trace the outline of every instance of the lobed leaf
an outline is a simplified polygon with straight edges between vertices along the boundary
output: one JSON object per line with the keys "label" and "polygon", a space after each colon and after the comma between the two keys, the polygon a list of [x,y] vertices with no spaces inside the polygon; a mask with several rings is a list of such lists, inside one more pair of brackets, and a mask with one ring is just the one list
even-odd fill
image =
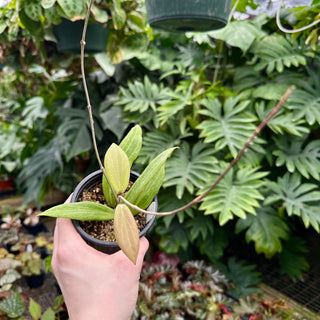
{"label": "lobed leaf", "polygon": [[248,242],[253,241],[255,244],[255,249],[257,253],[264,253],[267,258],[271,258],[275,254],[282,251],[282,244],[281,240],[288,239],[288,227],[284,221],[278,216],[277,217],[276,211],[271,208],[267,207],[262,207],[257,209],[257,216],[248,215],[245,219],[239,219],[236,225],[236,232],[239,232],[247,228],[246,235],[246,241]]}
{"label": "lobed leaf", "polygon": [[[259,201],[264,198],[258,189],[264,185],[263,177],[268,173],[258,171],[258,168],[249,168],[245,167],[240,169],[236,172],[232,168],[224,178],[210,194],[204,198],[200,206],[200,210],[203,210],[205,214],[214,214],[218,216],[220,225],[223,225],[236,216],[242,218],[246,218],[247,212],[256,216],[256,212],[255,208],[260,206]],[[222,172],[224,166],[220,168]]]}

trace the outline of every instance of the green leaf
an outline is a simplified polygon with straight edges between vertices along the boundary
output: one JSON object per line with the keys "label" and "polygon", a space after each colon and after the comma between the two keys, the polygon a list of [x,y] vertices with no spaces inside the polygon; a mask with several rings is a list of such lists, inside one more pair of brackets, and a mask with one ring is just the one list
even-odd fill
{"label": "green leaf", "polygon": [[310,225],[318,232],[320,232],[320,209],[318,205],[320,198],[320,192],[317,185],[309,183],[301,183],[301,175],[297,173],[291,174],[287,173],[282,177],[278,178],[277,182],[268,181],[267,185],[273,193],[273,194],[267,197],[265,204],[267,205],[281,201],[284,208],[289,216],[294,215],[301,217],[307,229]]}
{"label": "green leaf", "polygon": [[240,298],[248,296],[258,292],[257,284],[261,282],[261,275],[259,272],[255,272],[256,266],[254,265],[246,265],[246,261],[238,260],[234,257],[233,257],[228,260],[228,270],[225,272],[223,271],[226,276],[233,285],[230,291],[233,295]]}
{"label": "green leaf", "polygon": [[246,229],[246,240],[248,243],[252,240],[255,244],[255,249],[257,253],[264,253],[267,259],[271,258],[275,254],[282,251],[282,245],[281,240],[288,238],[288,227],[283,220],[282,220],[276,215],[276,211],[269,207],[261,207],[257,209],[257,215],[255,216],[248,215],[245,219],[239,219],[236,225],[236,231],[237,233]]}
{"label": "green leaf", "polygon": [[320,100],[318,88],[309,88],[304,90],[300,89],[294,90],[288,99],[286,105],[289,109],[293,110],[293,120],[305,119],[309,125],[314,125],[315,123],[320,124]]}
{"label": "green leaf", "polygon": [[255,42],[252,47],[250,51],[255,55],[251,63],[255,64],[256,70],[261,70],[266,69],[267,74],[269,74],[275,70],[278,72],[283,72],[285,68],[289,68],[293,66],[297,67],[301,65],[306,65],[306,59],[298,50],[294,48],[293,44],[289,42],[286,38],[277,34],[266,36],[260,40]]}
{"label": "green leaf", "polygon": [[115,69],[115,65],[112,64],[110,58],[106,53],[102,52],[103,53],[98,53],[94,55],[95,58],[97,62],[106,74],[110,77],[114,75]]}
{"label": "green leaf", "polygon": [[41,0],[41,6],[45,9],[51,8],[51,7],[55,4],[56,0]]}
{"label": "green leaf", "polygon": [[[58,111],[58,115],[64,120],[58,129],[58,134],[63,139],[65,144],[69,144],[66,154],[67,160],[73,159],[73,157],[91,149],[92,147],[92,138],[90,125],[90,121],[87,111],[73,108],[66,108]],[[95,131],[97,139],[101,139],[103,134],[102,131],[98,125],[95,126]]]}
{"label": "green leaf", "polygon": [[37,119],[44,119],[46,118],[48,114],[48,110],[44,107],[44,101],[42,97],[38,96],[31,98],[26,101],[26,105],[24,109],[23,108],[22,116],[24,117],[21,123],[23,126],[27,126],[29,128],[33,128],[35,125]]}
{"label": "green leaf", "polygon": [[145,134],[143,138],[143,145],[137,162],[144,164],[148,163],[157,156],[160,152],[181,144],[181,139],[188,137],[191,133],[187,133],[182,136],[179,129],[176,125],[169,122],[168,125],[170,129],[165,131],[156,129],[152,131]]}
{"label": "green leaf", "polygon": [[156,226],[156,230],[157,234],[161,236],[159,244],[159,248],[169,254],[174,254],[178,253],[181,248],[187,251],[188,245],[189,247],[188,235],[184,227],[178,221],[175,216],[174,219],[168,228],[163,225]]}
{"label": "green leaf", "polygon": [[227,26],[222,29],[215,31],[210,31],[209,34],[212,37],[217,39],[224,40],[228,44],[232,46],[239,47],[244,53],[248,51],[254,40],[260,38],[265,35],[265,32],[252,23],[246,20],[239,21],[233,21],[227,24]]}
{"label": "green leaf", "polygon": [[116,105],[120,105],[124,107],[124,110],[130,114],[137,114],[140,122],[142,113],[144,118],[148,120],[146,121],[150,121],[153,115],[156,110],[158,105],[161,105],[168,101],[167,93],[169,92],[169,88],[164,88],[162,84],[151,83],[148,77],[146,75],[144,78],[144,82],[136,81],[132,82],[128,82],[128,89],[120,86],[120,92],[121,94],[119,99],[116,103]]}
{"label": "green leaf", "polygon": [[285,275],[289,275],[293,281],[299,280],[304,282],[304,278],[303,274],[309,270],[309,265],[304,255],[308,252],[305,242],[301,239],[295,237],[291,237],[288,241],[284,243],[283,250],[279,257],[280,269],[280,273]]}
{"label": "green leaf", "polygon": [[[250,101],[244,101],[239,103],[237,98],[229,97],[222,106],[218,99],[210,100],[206,100],[202,103],[206,108],[199,111],[199,113],[207,117],[205,121],[204,119],[196,128],[201,131],[200,136],[207,143],[215,142],[215,150],[221,150],[227,147],[234,158],[251,135],[252,135],[255,130],[255,125],[252,123],[257,120],[254,115],[245,111]],[[255,139],[255,143],[261,143],[261,139]],[[256,148],[259,146],[253,143],[252,148]]]}
{"label": "green leaf", "polygon": [[40,319],[41,313],[41,306],[31,298],[30,297],[29,308],[29,312],[33,319]]}
{"label": "green leaf", "polygon": [[126,13],[121,7],[121,1],[117,0],[113,0],[113,6],[111,12],[112,16],[112,20],[114,27],[115,30],[119,30],[123,28],[125,24],[126,20]]}
{"label": "green leaf", "polygon": [[126,154],[120,147],[113,143],[108,149],[105,155],[104,160],[104,165],[106,174],[109,182],[117,195],[125,192],[128,186],[130,177],[130,164],[128,156]]}
{"label": "green leaf", "polygon": [[167,92],[167,98],[171,96],[171,101],[161,105],[158,109],[159,113],[159,117],[160,125],[163,125],[168,122],[169,119],[185,109],[192,106],[196,100],[197,101],[203,93],[203,89],[194,90],[194,82],[187,80],[185,81],[181,81],[179,85],[174,92]]}
{"label": "green leaf", "polygon": [[91,11],[96,21],[97,21],[101,23],[107,23],[109,19],[109,16],[106,10],[103,10],[92,4]]}
{"label": "green leaf", "polygon": [[133,216],[130,210],[127,206],[123,204],[118,204],[115,210],[114,219],[114,230],[116,239],[118,244],[121,249],[130,260],[135,264],[138,256],[139,250],[139,231],[137,225]]}
{"label": "green leaf", "polygon": [[55,315],[54,311],[50,308],[48,308],[44,313],[41,318],[41,320],[55,320]]}
{"label": "green leaf", "polygon": [[283,136],[276,140],[276,144],[279,149],[272,152],[276,157],[276,165],[279,166],[286,165],[288,171],[292,173],[298,170],[305,178],[309,179],[310,176],[317,180],[320,180],[320,141],[316,140],[312,141],[305,145],[305,140],[298,139],[288,136]]}
{"label": "green leaf", "polygon": [[193,147],[191,152],[188,144],[184,143],[181,148],[177,150],[171,158],[167,161],[166,168],[166,174],[163,187],[176,186],[176,194],[179,200],[182,198],[185,188],[189,193],[193,194],[196,187],[202,189],[210,177],[210,173],[215,173],[217,172],[214,166],[217,162],[216,158],[213,156],[214,152],[213,148],[209,148],[203,143],[199,142]]}
{"label": "green leaf", "polygon": [[210,235],[214,234],[214,227],[212,219],[212,217],[210,217],[198,212],[196,216],[191,218],[185,225],[189,228],[190,240],[193,242],[199,238],[205,241],[206,239],[210,238]]}
{"label": "green leaf", "polygon": [[40,21],[42,14],[42,9],[39,1],[33,2],[35,1],[27,1],[25,2],[24,3],[24,9],[27,16],[34,21]]}
{"label": "green leaf", "polygon": [[[308,128],[304,125],[304,120],[294,120],[292,112],[286,112],[283,108],[268,122],[267,126],[276,133],[282,134],[285,132],[298,136],[301,136],[301,134],[309,132]],[[257,103],[256,102],[255,107],[256,111],[261,121],[266,117],[275,105],[275,101],[271,101],[266,105],[265,101],[261,101]]]}
{"label": "green leaf", "polygon": [[[243,167],[236,172],[232,168],[227,175],[222,180],[212,192],[203,199],[199,209],[204,211],[205,214],[213,214],[218,216],[220,225],[223,225],[236,216],[242,218],[246,218],[247,212],[256,216],[256,212],[255,208],[260,206],[258,200],[264,199],[259,190],[265,183],[261,180],[268,173],[264,172],[259,172],[257,168],[251,168]],[[220,171],[224,170],[227,165],[222,165]],[[202,194],[205,190],[201,190],[198,194]],[[207,185],[205,189],[206,190],[210,187]]]}
{"label": "green leaf", "polygon": [[62,22],[61,18],[59,14],[56,6],[53,6],[45,10],[45,17],[48,21],[49,23],[56,24],[60,24]]}
{"label": "green leaf", "polygon": [[58,3],[64,12],[67,18],[73,21],[84,18],[86,9],[85,2],[86,1],[72,0],[57,0]]}
{"label": "green leaf", "polygon": [[[153,160],[150,163],[147,167],[138,178],[130,189],[125,196],[126,200],[138,206],[143,209],[145,209],[151,204],[152,200],[159,190],[163,182],[164,177],[164,173],[165,163],[167,159],[171,154],[175,148],[172,148],[164,151],[160,154]],[[137,210],[132,212],[137,213]]]}
{"label": "green leaf", "polygon": [[119,145],[121,149],[125,152],[128,157],[131,166],[132,164],[138,156],[140,152],[142,145],[142,130],[140,126],[136,124],[129,132],[124,138]]}
{"label": "green leaf", "polygon": [[10,296],[0,302],[0,310],[4,311],[9,317],[10,318],[16,318],[21,316],[24,312],[25,308],[25,304],[23,298],[19,293],[13,292],[12,292]]}
{"label": "green leaf", "polygon": [[24,186],[26,191],[24,195],[24,200],[26,204],[30,201],[35,200],[39,203],[42,199],[42,189],[48,176],[52,176],[54,172],[57,176],[59,172],[58,169],[62,170],[63,166],[62,157],[63,146],[61,144],[61,140],[55,137],[47,144],[37,150],[28,160],[24,165],[22,170],[19,174],[18,178],[20,182]]}
{"label": "green leaf", "polygon": [[106,221],[114,219],[114,210],[106,206],[99,203],[92,202],[86,201],[82,201],[84,202],[69,203],[58,205],[47,210],[39,214],[39,216],[47,216],[56,218],[60,217],[63,218],[67,218],[77,220],[89,220]]}

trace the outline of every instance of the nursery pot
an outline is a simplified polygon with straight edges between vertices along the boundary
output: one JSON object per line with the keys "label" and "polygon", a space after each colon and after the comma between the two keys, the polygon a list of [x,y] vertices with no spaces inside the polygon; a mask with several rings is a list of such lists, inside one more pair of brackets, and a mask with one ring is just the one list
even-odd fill
{"label": "nursery pot", "polygon": [[45,278],[45,273],[43,272],[39,275],[25,276],[26,281],[29,287],[32,288],[38,288],[43,285]]}
{"label": "nursery pot", "polygon": [[[82,38],[83,27],[84,25],[84,20],[72,21],[63,18],[61,24],[53,26],[53,31],[55,36],[57,40],[57,50],[61,52],[70,52],[80,54],[81,50],[80,42]],[[86,39],[85,52],[95,54],[93,53],[105,52],[108,38],[109,30],[109,25],[100,23],[94,23],[88,25],[86,35]]]}
{"label": "nursery pot", "polygon": [[[105,253],[110,254],[114,253],[120,250],[117,242],[110,242],[97,239],[91,236],[82,229],[78,220],[72,220],[73,224],[77,231],[86,242],[90,246],[100,251]],[[71,202],[78,202],[78,199],[82,196],[82,192],[89,189],[98,183],[102,181],[102,170],[97,170],[89,175],[80,182],[75,189],[71,198]],[[146,235],[148,231],[154,223],[156,217],[153,215],[147,215],[147,223],[144,229],[140,231],[140,238]],[[151,204],[147,209],[154,212],[158,210],[158,203],[157,196],[155,196]],[[131,170],[130,175],[130,179],[133,183],[139,176],[139,174]]]}
{"label": "nursery pot", "polygon": [[154,28],[158,28],[173,32],[200,31],[205,31],[218,29],[224,27],[227,23],[228,17],[230,13],[232,5],[232,0],[160,0],[146,0],[147,17],[150,25]]}

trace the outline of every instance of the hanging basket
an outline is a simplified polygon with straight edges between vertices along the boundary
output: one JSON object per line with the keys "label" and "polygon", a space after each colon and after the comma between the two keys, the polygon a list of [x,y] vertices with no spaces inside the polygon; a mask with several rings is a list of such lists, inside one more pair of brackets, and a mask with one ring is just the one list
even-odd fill
{"label": "hanging basket", "polygon": [[[80,54],[81,50],[80,42],[82,38],[82,34],[83,30],[84,22],[83,20],[79,20],[74,22],[66,19],[62,19],[62,23],[53,27],[53,31],[57,41],[57,50],[61,52],[70,52]],[[109,29],[109,25],[100,23],[94,23],[88,25],[86,35],[86,39],[85,52],[93,54],[106,51],[106,47],[108,39]]]}
{"label": "hanging basket", "polygon": [[154,28],[158,28],[173,32],[200,31],[207,31],[221,28],[226,25],[232,6],[232,0],[146,0],[147,15],[149,24]]}

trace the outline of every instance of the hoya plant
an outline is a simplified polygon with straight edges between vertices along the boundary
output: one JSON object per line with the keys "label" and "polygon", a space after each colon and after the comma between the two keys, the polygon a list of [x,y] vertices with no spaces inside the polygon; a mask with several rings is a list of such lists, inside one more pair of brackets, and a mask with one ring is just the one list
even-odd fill
{"label": "hoya plant", "polygon": [[[95,220],[101,221],[114,220],[114,231],[116,240],[119,246],[132,262],[136,262],[139,249],[139,230],[133,216],[137,214],[142,210],[146,209],[150,204],[162,185],[164,178],[164,171],[166,159],[168,158],[175,148],[171,148],[166,150],[161,153],[154,159],[150,163],[130,188],[130,173],[132,164],[139,154],[142,144],[142,128],[138,125],[133,127],[122,141],[119,146],[114,143],[109,147],[105,154],[104,161],[102,181],[103,194],[107,205],[89,201],[84,201],[59,205],[49,209],[41,214],[41,216],[60,217],[68,218],[82,221]],[[139,211],[126,205],[125,200],[139,208]]]}

